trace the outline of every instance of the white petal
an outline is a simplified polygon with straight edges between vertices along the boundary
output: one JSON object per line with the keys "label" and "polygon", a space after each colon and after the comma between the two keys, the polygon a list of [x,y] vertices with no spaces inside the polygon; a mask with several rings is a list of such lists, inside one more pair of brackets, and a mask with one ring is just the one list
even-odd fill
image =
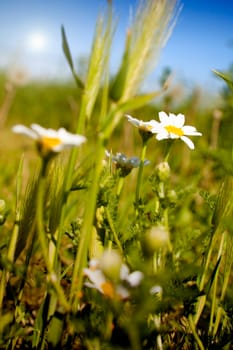
{"label": "white petal", "polygon": [[164,128],[163,130],[159,132],[156,136],[156,139],[160,141],[161,140],[170,138],[169,134]]}
{"label": "white petal", "polygon": [[101,285],[106,282],[106,279],[104,275],[101,270],[93,270],[85,268],[83,271],[84,271],[84,273],[96,287],[96,288],[101,289]]}
{"label": "white petal", "polygon": [[127,280],[129,273],[129,268],[124,264],[122,264],[120,271],[120,279],[123,280]]}
{"label": "white petal", "polygon": [[195,147],[194,148],[194,144],[188,137],[184,136],[179,137],[182,139],[180,140],[182,140],[187,144],[189,148],[193,150]]}
{"label": "white petal", "polygon": [[127,289],[121,285],[118,285],[116,288],[116,294],[122,299],[127,299],[129,297],[129,293]]}
{"label": "white petal", "polygon": [[154,120],[152,120],[147,123],[149,124],[151,128],[150,132],[151,130],[151,133],[157,133],[161,130],[161,126],[162,127],[160,123]]}
{"label": "white petal", "polygon": [[179,120],[177,120],[177,116],[175,114],[171,113],[169,113],[169,120],[167,124],[168,125],[170,125],[177,126],[177,122],[179,122]]}
{"label": "white petal", "polygon": [[69,138],[63,139],[62,137],[62,143],[67,146],[69,147],[72,146],[78,146],[86,142],[86,138],[84,136],[80,135],[75,135],[71,136],[67,137]]}
{"label": "white petal", "polygon": [[49,137],[53,136],[54,137],[56,133],[55,130],[43,128],[43,127],[37,124],[31,124],[31,129],[40,137],[46,136]]}
{"label": "white petal", "polygon": [[105,150],[105,154],[109,159],[111,157],[111,153],[107,150]]}
{"label": "white petal", "polygon": [[177,114],[179,115],[175,116],[175,123],[174,125],[179,128],[183,127],[183,126],[185,122],[185,116],[182,114]]}
{"label": "white petal", "polygon": [[95,269],[99,268],[99,266],[100,264],[98,259],[93,258],[93,260],[92,258],[89,262],[89,268],[93,270],[97,270]]}
{"label": "white petal", "polygon": [[172,139],[176,139],[180,138],[180,136],[174,133],[169,133],[169,138]]}
{"label": "white petal", "polygon": [[198,132],[195,127],[191,126],[183,126],[182,129],[185,135],[196,136],[202,136],[202,133]]}
{"label": "white petal", "polygon": [[13,132],[21,134],[29,137],[33,139],[37,139],[38,138],[36,133],[32,130],[30,128],[26,127],[23,125],[15,125],[12,129]]}
{"label": "white petal", "polygon": [[125,115],[125,116],[131,124],[132,124],[137,127],[139,127],[141,122],[143,122],[139,120],[130,116],[131,115]]}
{"label": "white petal", "polygon": [[58,153],[64,150],[66,146],[67,145],[65,145],[61,143],[55,146],[51,146],[50,149],[50,150],[54,152],[58,152]]}
{"label": "white petal", "polygon": [[162,112],[159,112],[159,119],[162,124],[165,125],[169,124],[169,117],[164,111],[160,111]]}
{"label": "white petal", "polygon": [[135,271],[131,273],[127,278],[127,280],[131,287],[135,287],[139,285],[144,276],[142,272],[140,271]]}
{"label": "white petal", "polygon": [[83,136],[82,135],[74,134],[67,132],[64,128],[60,128],[57,132],[57,137],[61,139],[62,143],[68,146],[78,146],[86,141],[86,138]]}
{"label": "white petal", "polygon": [[95,285],[89,282],[85,282],[84,285],[89,288],[96,289],[97,289]]}

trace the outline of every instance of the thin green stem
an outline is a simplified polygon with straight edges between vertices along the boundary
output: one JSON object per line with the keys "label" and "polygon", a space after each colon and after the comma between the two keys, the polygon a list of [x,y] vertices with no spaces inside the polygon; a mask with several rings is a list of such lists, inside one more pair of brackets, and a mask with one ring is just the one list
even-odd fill
{"label": "thin green stem", "polygon": [[168,162],[170,156],[173,143],[173,141],[171,140],[167,140],[165,151],[165,153],[164,162]]}
{"label": "thin green stem", "polygon": [[48,254],[48,241],[46,233],[44,227],[44,218],[45,196],[45,191],[46,179],[45,175],[47,166],[47,162],[46,161],[42,159],[42,169],[40,177],[38,183],[37,199],[36,216],[36,222],[37,232],[41,248],[41,249],[48,271],[51,271],[51,265]]}
{"label": "thin green stem", "polygon": [[147,147],[148,140],[144,140],[146,141],[143,141],[143,145],[141,153],[141,160],[140,162],[138,174],[137,181],[136,189],[135,200],[136,209],[138,210],[139,202],[140,198],[140,194],[142,183],[143,171],[145,158]]}
{"label": "thin green stem", "polygon": [[118,238],[117,233],[115,229],[113,221],[109,210],[107,206],[105,209],[107,217],[109,224],[110,227],[113,235],[113,237],[118,248],[121,253],[122,254],[123,254],[123,250],[120,240]]}
{"label": "thin green stem", "polygon": [[193,315],[189,315],[189,321],[190,327],[192,331],[194,337],[200,349],[201,350],[205,350],[205,348],[199,336],[198,335],[198,334],[195,327],[195,323],[192,316]]}

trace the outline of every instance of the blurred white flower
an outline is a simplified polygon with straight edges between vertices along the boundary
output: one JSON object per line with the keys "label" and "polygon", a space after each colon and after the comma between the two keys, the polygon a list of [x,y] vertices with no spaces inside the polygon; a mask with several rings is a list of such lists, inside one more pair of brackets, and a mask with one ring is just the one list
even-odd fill
{"label": "blurred white flower", "polygon": [[134,288],[138,286],[143,278],[143,273],[139,271],[135,271],[130,274],[128,267],[124,264],[122,264],[119,273],[119,280],[117,283],[114,274],[113,279],[110,278],[111,276],[106,277],[103,271],[100,267],[100,261],[94,259],[89,262],[89,268],[84,268],[84,275],[89,278],[90,282],[85,282],[85,286],[96,289],[101,293],[107,297],[112,298],[118,298],[122,300],[126,299],[130,297],[130,293],[129,288]]}
{"label": "blurred white flower", "polygon": [[187,144],[190,149],[194,149],[194,145],[193,142],[186,136],[202,136],[202,133],[198,132],[195,127],[186,125],[184,125],[185,121],[185,115],[181,114],[176,115],[170,112],[168,116],[165,112],[161,111],[159,114],[160,123],[156,121],[156,124],[154,124],[153,132],[157,134],[156,137],[157,140],[170,139],[179,139],[179,138]]}
{"label": "blurred white flower", "polygon": [[39,150],[39,151],[43,157],[51,153],[56,153],[60,152],[66,148],[76,147],[80,145],[86,141],[86,139],[84,136],[70,133],[63,128],[58,129],[60,130],[48,129],[44,128],[37,124],[31,124],[30,128],[23,125],[15,125],[12,129],[13,132],[20,134],[25,135],[35,140]]}

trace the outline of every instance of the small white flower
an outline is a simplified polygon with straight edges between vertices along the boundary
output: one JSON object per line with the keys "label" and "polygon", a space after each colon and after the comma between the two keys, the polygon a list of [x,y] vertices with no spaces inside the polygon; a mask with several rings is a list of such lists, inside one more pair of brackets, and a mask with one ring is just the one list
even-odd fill
{"label": "small white flower", "polygon": [[108,281],[102,271],[99,269],[98,268],[94,269],[90,266],[89,268],[85,268],[84,270],[84,274],[88,277],[91,282],[86,282],[85,284],[87,287],[96,289],[101,293],[111,298],[113,297],[115,293],[113,285],[110,281]]}
{"label": "small white flower", "polygon": [[156,137],[157,140],[170,139],[177,139],[179,138],[187,144],[190,149],[194,149],[194,145],[193,142],[186,136],[202,136],[202,134],[196,130],[196,128],[192,126],[184,125],[185,121],[185,115],[181,114],[176,115],[170,112],[168,116],[165,112],[161,111],[159,114],[160,123],[157,123],[154,127],[153,131],[157,134]]}
{"label": "small white flower", "polygon": [[110,280],[108,280],[102,271],[99,267],[99,261],[98,264],[96,259],[94,259],[94,263],[92,259],[89,263],[89,268],[85,268],[83,271],[85,276],[89,277],[90,282],[85,282],[85,286],[96,289],[102,294],[106,296],[107,297],[112,298],[116,295],[117,295],[115,286],[113,284]]}
{"label": "small white flower", "polygon": [[53,129],[46,129],[37,124],[32,124],[29,128],[23,125],[15,125],[12,129],[13,132],[20,134],[25,135],[35,140],[37,144],[39,151],[43,156],[52,153],[56,153],[60,152],[66,148],[70,148],[73,147],[78,146],[85,142],[86,138],[83,136],[70,133],[63,128],[61,128],[57,131]]}
{"label": "small white flower", "polygon": [[100,263],[96,259],[89,261],[89,268],[84,268],[84,275],[88,277],[90,282],[85,282],[85,286],[96,289],[102,294],[107,297],[112,298],[118,298],[122,300],[127,299],[130,295],[130,291],[129,293],[128,287],[136,287],[140,284],[143,277],[143,273],[139,271],[135,271],[129,274],[129,268],[124,264],[122,264],[120,269],[119,276],[119,282],[114,282],[111,278],[111,280],[106,277],[104,273],[100,268]]}
{"label": "small white flower", "polygon": [[140,131],[153,134],[156,132],[157,128],[158,122],[154,120],[151,120],[147,122],[142,121],[132,117],[129,115],[125,115],[125,116],[131,124],[137,127]]}

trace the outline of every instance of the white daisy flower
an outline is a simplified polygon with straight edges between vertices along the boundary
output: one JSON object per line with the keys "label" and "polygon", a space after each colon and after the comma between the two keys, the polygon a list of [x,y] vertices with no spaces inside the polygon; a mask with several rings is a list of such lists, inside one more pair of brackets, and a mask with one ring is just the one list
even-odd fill
{"label": "white daisy flower", "polygon": [[170,139],[177,139],[179,138],[187,144],[190,149],[194,149],[194,145],[192,141],[186,136],[202,136],[202,133],[198,132],[195,127],[186,125],[184,125],[185,121],[185,115],[181,114],[176,115],[170,112],[168,116],[165,112],[161,111],[159,114],[160,123],[157,123],[154,127],[153,132],[157,134],[156,137],[157,140]]}
{"label": "white daisy flower", "polygon": [[43,157],[51,153],[56,153],[60,152],[66,148],[76,147],[80,145],[86,141],[85,137],[81,135],[72,134],[67,131],[63,128],[61,128],[57,131],[53,129],[46,129],[37,124],[31,124],[30,128],[19,124],[20,125],[15,125],[12,129],[13,132],[20,134],[25,135],[35,140],[39,150],[39,151]]}
{"label": "white daisy flower", "polygon": [[84,275],[87,276],[90,282],[85,282],[84,286],[91,288],[97,289],[100,293],[107,297],[112,298],[118,298],[122,300],[129,298],[130,294],[128,287],[132,288],[136,287],[140,284],[143,277],[143,273],[139,271],[135,271],[129,274],[129,268],[123,263],[120,269],[119,283],[117,283],[110,279],[106,277],[104,273],[100,268],[100,263],[95,259],[93,263],[92,259],[89,263],[89,268],[84,268]]}
{"label": "white daisy flower", "polygon": [[97,289],[99,292],[108,297],[113,298],[115,293],[113,284],[109,281],[106,278],[102,271],[99,269],[98,268],[94,269],[90,266],[89,268],[85,268],[84,271],[84,275],[88,277],[91,282],[85,282],[85,286],[88,286],[86,287]]}

